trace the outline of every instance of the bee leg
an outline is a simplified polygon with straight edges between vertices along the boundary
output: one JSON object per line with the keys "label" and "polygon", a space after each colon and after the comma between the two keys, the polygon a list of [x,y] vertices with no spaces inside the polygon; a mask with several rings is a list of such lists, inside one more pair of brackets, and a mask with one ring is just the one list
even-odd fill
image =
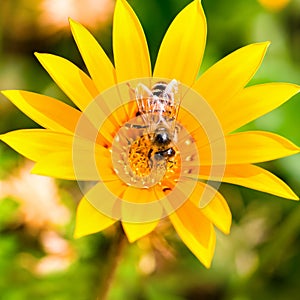
{"label": "bee leg", "polygon": [[151,155],[153,151],[153,149],[150,149],[147,156],[148,156],[148,159],[150,163],[150,167],[152,170],[153,165],[153,161]]}
{"label": "bee leg", "polygon": [[135,89],[131,87],[130,83],[127,83],[127,85],[129,89],[129,95],[130,99],[134,99],[135,97]]}
{"label": "bee leg", "polygon": [[149,163],[151,170],[153,167],[153,159],[151,158],[149,158]]}

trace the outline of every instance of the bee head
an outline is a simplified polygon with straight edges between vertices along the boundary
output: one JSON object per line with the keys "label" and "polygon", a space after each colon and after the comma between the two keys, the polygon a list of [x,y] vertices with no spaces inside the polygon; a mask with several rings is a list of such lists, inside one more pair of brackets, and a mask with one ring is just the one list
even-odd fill
{"label": "bee head", "polygon": [[168,145],[171,141],[170,135],[168,130],[167,129],[163,127],[160,127],[155,130],[154,141],[154,143],[157,145]]}

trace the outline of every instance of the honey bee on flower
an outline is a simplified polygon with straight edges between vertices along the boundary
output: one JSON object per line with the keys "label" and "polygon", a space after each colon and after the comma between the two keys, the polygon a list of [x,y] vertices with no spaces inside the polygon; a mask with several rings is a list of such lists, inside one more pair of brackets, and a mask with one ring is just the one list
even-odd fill
{"label": "honey bee on flower", "polygon": [[136,116],[142,120],[143,125],[133,124],[125,124],[129,127],[144,128],[142,135],[132,142],[129,151],[129,162],[135,174],[142,176],[150,175],[153,168],[155,173],[160,170],[164,173],[166,167],[176,163],[174,159],[176,155],[176,149],[175,144],[178,138],[178,126],[176,126],[176,121],[180,104],[179,83],[174,79],[168,83],[161,81],[155,83],[150,90],[144,83],[139,83],[133,91],[138,108]]}

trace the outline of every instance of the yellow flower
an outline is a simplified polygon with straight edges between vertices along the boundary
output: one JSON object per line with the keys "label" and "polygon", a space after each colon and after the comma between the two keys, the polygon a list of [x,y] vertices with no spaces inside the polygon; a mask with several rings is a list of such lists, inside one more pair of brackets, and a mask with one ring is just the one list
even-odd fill
{"label": "yellow flower", "polygon": [[274,11],[278,11],[282,9],[288,5],[290,1],[291,0],[258,0],[259,3],[264,7],[270,10]]}
{"label": "yellow flower", "polygon": [[[230,231],[231,213],[223,196],[207,182],[220,181],[239,185],[285,198],[299,200],[293,191],[282,181],[273,174],[254,164],[299,153],[299,148],[284,138],[273,133],[258,131],[231,133],[241,126],[278,107],[299,91],[299,86],[286,83],[270,83],[245,87],[259,67],[269,44],[268,42],[252,44],[239,49],[222,59],[206,71],[200,78],[196,79],[201,64],[206,42],[206,20],[200,1],[195,0],[180,12],[170,26],[162,42],[152,74],[147,42],[141,26],[134,12],[125,0],[117,0],[114,14],[113,35],[114,66],[91,34],[80,23],[70,20],[72,32],[90,76],[65,59],[51,54],[35,54],[39,61],[57,84],[79,109],[73,108],[53,98],[27,91],[13,90],[3,92],[15,105],[45,129],[28,129],[9,132],[0,136],[2,140],[24,156],[36,162],[33,172],[54,177],[82,181],[93,181],[93,185],[80,202],[77,213],[75,236],[79,237],[103,230],[120,220],[130,243],[154,231],[161,217],[167,216],[184,243],[206,267],[210,266],[215,246],[215,226],[227,235]],[[175,145],[176,153],[164,169],[165,174],[152,184],[143,186],[146,171],[152,171],[151,167],[137,168],[134,175],[137,181],[132,184],[126,181],[126,168],[132,168],[134,163],[128,159],[128,152],[124,151],[124,147],[132,153],[143,138],[132,133],[142,129],[130,127],[137,114],[137,102],[129,100],[128,92],[140,83],[155,82],[160,78],[175,79],[182,84],[184,95],[177,119],[181,134],[186,134],[187,138]],[[143,141],[145,149],[149,150],[149,141]],[[127,145],[122,144],[122,138],[127,140]],[[123,169],[118,170],[120,160]]]}

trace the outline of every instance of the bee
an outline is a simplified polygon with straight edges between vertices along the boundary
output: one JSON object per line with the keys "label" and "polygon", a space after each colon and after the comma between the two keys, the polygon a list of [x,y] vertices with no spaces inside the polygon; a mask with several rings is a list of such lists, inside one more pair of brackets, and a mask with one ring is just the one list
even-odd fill
{"label": "bee", "polygon": [[151,89],[140,82],[134,90],[135,98],[138,108],[137,117],[142,119],[142,125],[131,124],[130,126],[135,128],[144,129],[143,135],[134,141],[131,145],[129,153],[129,160],[133,169],[139,174],[149,175],[153,167],[165,168],[167,164],[171,162],[172,158],[177,154],[174,145],[177,140],[178,128],[176,125],[176,121],[180,104],[180,96],[178,92],[179,84],[174,78],[169,83],[161,81],[154,84]]}

